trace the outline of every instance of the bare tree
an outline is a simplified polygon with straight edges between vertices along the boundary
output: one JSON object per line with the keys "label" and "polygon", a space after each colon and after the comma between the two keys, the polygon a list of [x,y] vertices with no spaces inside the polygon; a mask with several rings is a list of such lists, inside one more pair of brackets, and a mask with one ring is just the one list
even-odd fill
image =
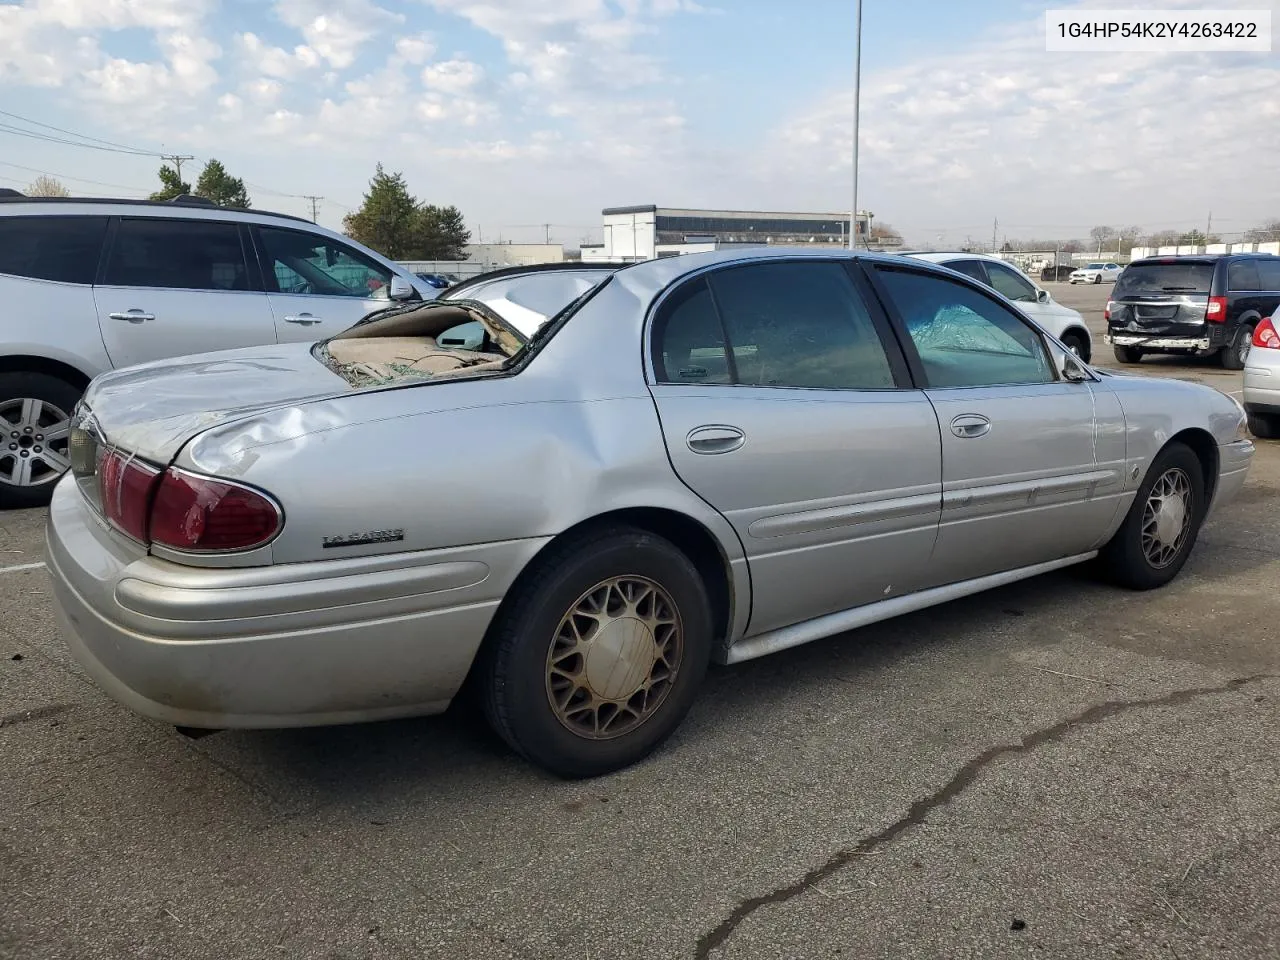
{"label": "bare tree", "polygon": [[26,194],[31,197],[71,197],[71,192],[60,181],[53,177],[46,175],[41,175],[27,187]]}
{"label": "bare tree", "polygon": [[1266,220],[1263,225],[1248,229],[1244,234],[1244,241],[1253,243],[1270,242],[1280,240],[1280,219],[1273,219]]}

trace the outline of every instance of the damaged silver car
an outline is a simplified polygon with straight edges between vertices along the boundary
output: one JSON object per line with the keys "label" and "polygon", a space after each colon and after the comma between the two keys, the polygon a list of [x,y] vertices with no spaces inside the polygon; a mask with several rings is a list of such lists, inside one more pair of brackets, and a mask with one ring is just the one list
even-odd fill
{"label": "damaged silver car", "polygon": [[130,368],[95,379],[73,418],[72,472],[58,484],[49,514],[47,555],[61,625],[74,656],[110,695],[139,712],[179,726],[213,728],[335,724],[441,712],[469,683],[499,735],[521,755],[562,776],[594,776],[640,760],[672,733],[691,706],[709,663],[738,662],[1060,567],[1092,560],[1112,581],[1137,590],[1163,586],[1184,566],[1204,519],[1239,493],[1254,451],[1234,400],[1200,384],[1113,375],[1091,368],[988,287],[949,270],[899,257],[759,249],[677,257],[604,270],[519,270],[458,285],[438,301],[387,308],[325,342],[240,350]]}

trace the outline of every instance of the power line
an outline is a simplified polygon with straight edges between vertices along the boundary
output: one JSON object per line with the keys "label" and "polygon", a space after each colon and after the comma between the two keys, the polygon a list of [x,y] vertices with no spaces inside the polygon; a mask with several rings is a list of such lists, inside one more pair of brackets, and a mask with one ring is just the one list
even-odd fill
{"label": "power line", "polygon": [[322,196],[308,195],[303,195],[302,198],[310,201],[312,209],[312,217],[313,223],[318,222],[318,202],[324,199]]}
{"label": "power line", "polygon": [[52,177],[59,180],[68,180],[142,193],[149,192],[145,189],[140,187],[106,182],[85,178],[62,174],[30,167],[6,161],[0,161],[0,165],[41,175]]}
{"label": "power line", "polygon": [[0,109],[0,115],[6,116],[19,121],[41,127],[78,138],[82,140],[86,140],[132,152],[146,152],[139,148],[131,147],[111,141],[93,137],[20,116]]}

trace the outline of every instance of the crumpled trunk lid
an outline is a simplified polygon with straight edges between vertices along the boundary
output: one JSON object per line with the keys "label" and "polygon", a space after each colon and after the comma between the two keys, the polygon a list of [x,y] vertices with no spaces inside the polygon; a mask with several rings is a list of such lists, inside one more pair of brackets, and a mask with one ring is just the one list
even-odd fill
{"label": "crumpled trunk lid", "polygon": [[292,343],[238,349],[154,362],[101,375],[92,382],[81,403],[92,415],[93,425],[107,443],[157,464],[167,465],[189,439],[210,426],[259,413],[270,408],[349,393],[356,389],[313,356],[311,343]]}

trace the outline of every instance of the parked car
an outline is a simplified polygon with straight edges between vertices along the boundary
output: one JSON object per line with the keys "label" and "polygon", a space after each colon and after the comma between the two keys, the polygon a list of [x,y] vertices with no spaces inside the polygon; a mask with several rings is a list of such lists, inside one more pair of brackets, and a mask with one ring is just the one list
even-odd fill
{"label": "parked car", "polygon": [[1146,258],[1130,264],[1119,279],[1103,314],[1107,324],[1106,342],[1113,346],[1116,359],[1125,364],[1137,363],[1148,353],[1217,356],[1222,367],[1237,371],[1244,367],[1256,326],[1262,318],[1272,316],[1280,305],[1280,257],[1268,254],[1237,254]]}
{"label": "parked car", "polygon": [[[712,661],[742,661],[1095,557],[1111,580],[1137,590],[1166,584],[1183,566],[1206,516],[1239,493],[1254,453],[1239,403],[1203,384],[1095,372],[988,286],[933,264],[900,256],[757,248],[652,260],[610,271],[528,338],[480,299],[436,300],[386,313],[318,344],[288,343],[145,365],[97,377],[77,410],[71,445],[75,473],[59,482],[49,511],[47,558],[59,621],[73,655],[107,692],[135,710],[173,724],[206,729],[331,724],[441,712],[470,678],[496,731],[519,753],[563,777],[593,776],[640,760],[677,728]],[[487,335],[479,350],[445,349],[437,338],[460,323],[480,322]]]}
{"label": "parked car", "polygon": [[995,256],[962,252],[912,252],[909,256],[943,265],[973,278],[995,289],[1067,346],[1074,353],[1086,362],[1092,358],[1092,340],[1087,324],[1080,313],[1057,302],[1048,291],[1038,286],[1025,275],[1007,262]]}
{"label": "parked car", "polygon": [[1099,263],[1089,263],[1085,267],[1074,270],[1070,273],[1068,279],[1070,284],[1083,283],[1090,283],[1115,282],[1122,270],[1121,266],[1113,262]]}
{"label": "parked car", "polygon": [[1249,429],[1257,438],[1280,439],[1280,334],[1276,325],[1280,320],[1268,316],[1260,320],[1254,328],[1251,347],[1244,366],[1243,404],[1248,416]]}
{"label": "parked car", "polygon": [[1040,272],[1040,277],[1041,281],[1060,281],[1067,280],[1075,268],[1071,265],[1065,264],[1045,266]]}
{"label": "parked car", "polygon": [[0,197],[0,430],[12,442],[0,445],[0,508],[47,504],[54,484],[68,466],[69,415],[89,380],[106,370],[154,360],[230,348],[299,341],[309,342],[341,332],[378,305],[433,296],[437,292],[384,258],[349,239],[298,217],[218,207],[191,197],[163,203],[141,201]]}

